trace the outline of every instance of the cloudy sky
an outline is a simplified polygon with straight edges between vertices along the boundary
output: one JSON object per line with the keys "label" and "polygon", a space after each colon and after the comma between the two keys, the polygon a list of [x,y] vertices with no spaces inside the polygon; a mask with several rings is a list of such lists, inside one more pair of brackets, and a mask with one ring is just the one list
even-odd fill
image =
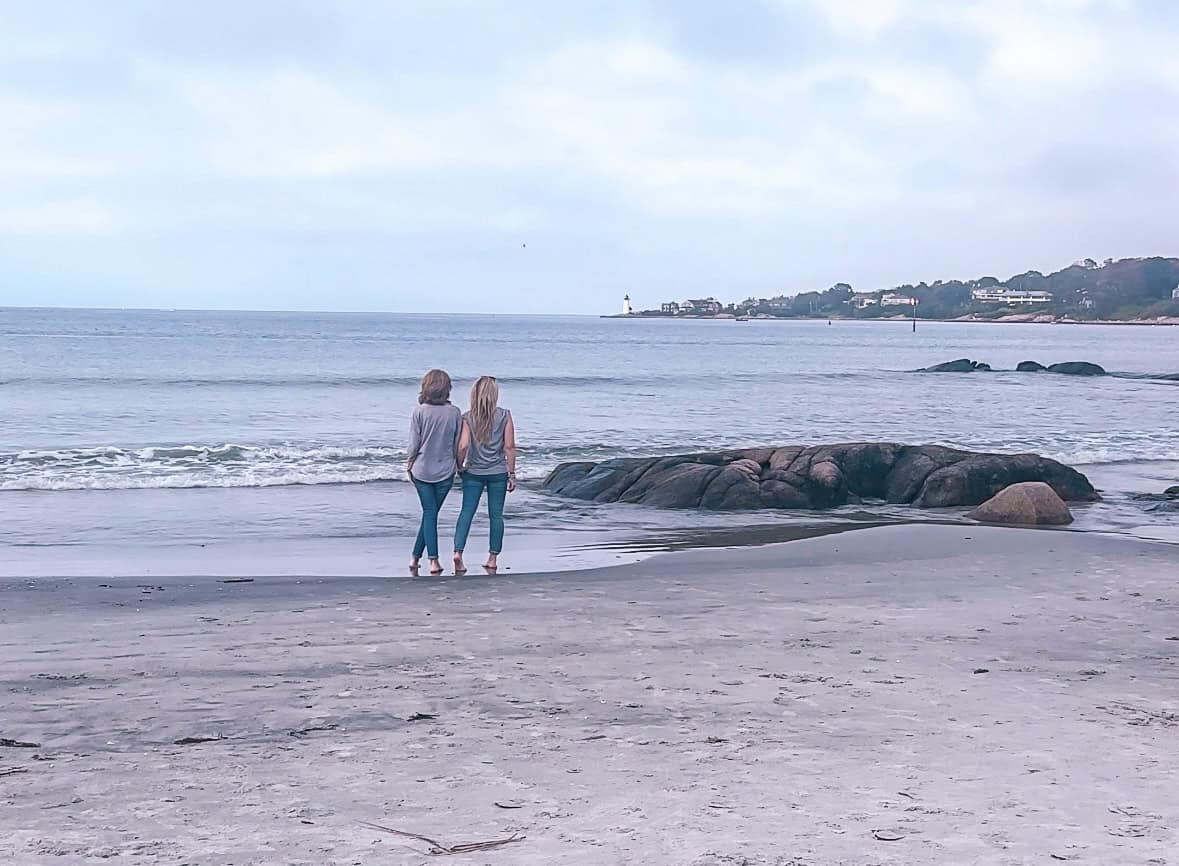
{"label": "cloudy sky", "polygon": [[0,0],[0,304],[229,308],[596,313],[615,310],[626,291],[643,307],[668,298],[713,294],[726,300],[820,288],[842,280],[867,290],[902,282],[1055,269],[1076,259],[1179,253],[1179,5],[1168,0],[602,0],[593,3],[552,0],[261,0],[193,3]]}

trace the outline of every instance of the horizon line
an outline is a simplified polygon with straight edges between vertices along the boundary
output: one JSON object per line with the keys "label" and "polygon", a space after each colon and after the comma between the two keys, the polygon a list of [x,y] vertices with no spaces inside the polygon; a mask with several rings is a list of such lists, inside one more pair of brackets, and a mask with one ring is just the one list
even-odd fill
{"label": "horizon line", "polygon": [[146,312],[205,313],[221,312],[246,313],[276,313],[330,315],[379,315],[434,316],[462,315],[473,316],[537,316],[600,317],[607,314],[583,313],[527,313],[511,312],[503,313],[472,311],[431,312],[423,311],[382,310],[378,309],[360,310],[282,309],[278,308],[194,307],[82,306],[50,305],[0,305],[0,312],[37,310],[44,311]]}

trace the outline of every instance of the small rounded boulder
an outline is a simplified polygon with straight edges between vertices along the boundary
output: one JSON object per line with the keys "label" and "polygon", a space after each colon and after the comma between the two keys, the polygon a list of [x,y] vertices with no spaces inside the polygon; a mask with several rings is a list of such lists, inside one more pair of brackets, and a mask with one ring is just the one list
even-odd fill
{"label": "small rounded boulder", "polygon": [[1067,505],[1050,485],[1042,482],[1024,482],[1008,486],[971,512],[968,518],[984,523],[1019,526],[1061,526],[1073,523],[1073,517]]}

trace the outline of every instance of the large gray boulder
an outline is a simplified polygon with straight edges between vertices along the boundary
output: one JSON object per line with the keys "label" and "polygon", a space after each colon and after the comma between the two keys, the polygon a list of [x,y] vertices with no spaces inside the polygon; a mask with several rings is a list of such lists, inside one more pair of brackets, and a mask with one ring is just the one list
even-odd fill
{"label": "large gray boulder", "polygon": [[627,502],[665,507],[733,511],[760,509],[826,509],[869,500],[932,507],[977,506],[1010,485],[1025,482],[1044,482],[1065,500],[1088,501],[1100,498],[1084,475],[1056,461],[1033,454],[981,454],[934,445],[908,446],[895,443],[847,443],[821,446],[789,446],[643,458],[561,464],[545,481],[545,488],[560,495],[597,502]]}
{"label": "large gray boulder", "polygon": [[1073,517],[1068,507],[1052,487],[1042,482],[1022,482],[1005,488],[970,513],[967,517],[980,522],[1007,525],[1034,526],[1061,526],[1073,523]]}
{"label": "large gray boulder", "polygon": [[1065,500],[1084,501],[1095,497],[1092,487],[1087,478],[1063,464],[1032,454],[1008,455],[971,455],[930,473],[913,503],[921,507],[945,507],[980,504],[1001,490],[1013,484],[1038,481],[1048,484]]}

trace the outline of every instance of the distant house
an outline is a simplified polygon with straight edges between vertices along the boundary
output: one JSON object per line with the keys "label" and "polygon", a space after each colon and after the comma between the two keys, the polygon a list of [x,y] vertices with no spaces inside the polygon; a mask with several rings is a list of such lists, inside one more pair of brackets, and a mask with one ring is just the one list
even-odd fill
{"label": "distant house", "polygon": [[687,314],[700,315],[714,315],[721,312],[723,306],[714,298],[710,297],[705,299],[692,299],[683,301],[680,305],[680,311]]}
{"label": "distant house", "polygon": [[665,314],[676,315],[680,313],[680,305],[676,302],[666,302],[661,305],[661,312]]}
{"label": "distant house", "polygon": [[873,293],[856,293],[847,301],[856,309],[864,309],[870,306],[878,305],[880,299]]}
{"label": "distant house", "polygon": [[1179,286],[1178,286],[1172,290],[1172,300],[1179,300]]}
{"label": "distant house", "polygon": [[1053,293],[1045,291],[1014,290],[1001,286],[973,290],[971,294],[972,300],[981,303],[995,303],[1007,305],[1030,305],[1051,303],[1054,297]]}
{"label": "distant house", "polygon": [[880,300],[881,306],[912,306],[916,304],[916,299],[913,297],[889,293],[882,296]]}

